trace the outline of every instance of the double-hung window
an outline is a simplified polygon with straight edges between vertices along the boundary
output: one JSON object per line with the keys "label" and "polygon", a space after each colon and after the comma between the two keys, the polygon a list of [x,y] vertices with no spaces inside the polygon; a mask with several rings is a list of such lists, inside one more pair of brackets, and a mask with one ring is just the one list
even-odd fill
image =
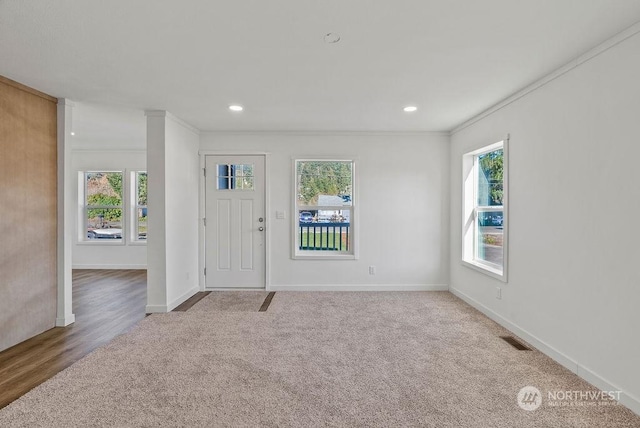
{"label": "double-hung window", "polygon": [[507,166],[506,157],[507,141],[505,140],[468,153],[463,156],[463,261],[471,267],[483,271],[506,282],[507,260]]}
{"label": "double-hung window", "polygon": [[132,210],[133,216],[132,223],[133,225],[132,242],[146,242],[147,236],[147,220],[148,216],[147,199],[147,171],[136,171],[131,173],[132,193],[133,197],[132,202]]}
{"label": "double-hung window", "polygon": [[85,172],[81,173],[84,195],[84,199],[82,219],[82,241],[100,240],[107,242],[123,242],[123,175],[123,171],[99,171],[97,172]]}
{"label": "double-hung window", "polygon": [[355,162],[351,160],[335,160],[297,159],[294,166],[295,174],[295,202],[293,224],[293,258],[355,258],[356,252],[355,228],[356,224],[356,201],[354,195]]}

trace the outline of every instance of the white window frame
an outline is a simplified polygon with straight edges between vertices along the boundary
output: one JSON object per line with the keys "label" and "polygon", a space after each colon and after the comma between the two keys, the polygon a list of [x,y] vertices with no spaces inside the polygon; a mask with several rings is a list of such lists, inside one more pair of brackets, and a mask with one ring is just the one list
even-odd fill
{"label": "white window frame", "polygon": [[[357,191],[357,160],[354,158],[329,158],[307,157],[297,157],[292,159],[293,181],[293,189],[292,193],[293,199],[293,204],[291,220],[292,226],[292,259],[317,260],[357,260],[359,256],[358,233],[359,222],[357,206],[358,202]],[[351,190],[351,205],[345,206],[321,206],[324,210],[343,210],[347,207],[350,211],[349,224],[349,239],[350,247],[348,251],[338,252],[314,250],[300,250],[298,245],[299,211],[318,211],[320,206],[308,206],[299,204],[297,192],[298,188],[298,175],[297,170],[298,162],[347,162],[351,163],[351,177],[352,181]]]}
{"label": "white window frame", "polygon": [[[126,240],[127,222],[126,197],[127,187],[126,183],[127,175],[125,170],[102,169],[92,169],[78,172],[78,219],[78,244],[89,245],[126,245]],[[87,199],[88,194],[87,187],[87,175],[93,173],[118,173],[122,175],[123,185],[121,199],[121,205],[116,206],[98,205],[89,205]],[[122,211],[121,222],[121,238],[115,239],[91,239],[87,238],[88,223],[87,222],[88,209],[119,209]]]}
{"label": "white window frame", "polygon": [[[462,209],[463,213],[462,224],[462,264],[473,269],[507,283],[508,261],[508,235],[509,227],[508,204],[508,147],[509,137],[503,140],[463,154],[462,201]],[[478,185],[477,181],[480,155],[503,149],[503,206],[478,206]],[[484,212],[499,212],[503,212],[503,260],[501,266],[478,258],[477,253],[478,244],[477,237],[478,214]]]}
{"label": "white window frame", "polygon": [[139,226],[138,209],[148,209],[148,205],[139,205],[138,184],[138,175],[142,173],[148,174],[146,170],[136,170],[130,172],[129,176],[130,184],[130,196],[131,194],[130,202],[131,210],[130,221],[131,227],[129,236],[131,244],[138,245],[146,245],[148,240],[139,238]]}

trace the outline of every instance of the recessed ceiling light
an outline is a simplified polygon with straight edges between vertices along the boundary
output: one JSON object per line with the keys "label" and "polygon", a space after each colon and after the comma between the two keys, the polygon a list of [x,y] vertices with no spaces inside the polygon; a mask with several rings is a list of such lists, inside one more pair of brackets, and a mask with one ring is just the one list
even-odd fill
{"label": "recessed ceiling light", "polygon": [[70,132],[71,137],[72,136],[75,136],[75,132]]}
{"label": "recessed ceiling light", "polygon": [[336,33],[326,33],[324,37],[324,42],[330,44],[337,43],[341,40],[340,36]]}
{"label": "recessed ceiling light", "polygon": [[416,106],[407,106],[403,108],[404,113],[405,112],[414,112],[418,109],[417,108]]}
{"label": "recessed ceiling light", "polygon": [[243,107],[240,105],[230,105],[229,108],[229,110],[235,112],[239,112],[243,111]]}

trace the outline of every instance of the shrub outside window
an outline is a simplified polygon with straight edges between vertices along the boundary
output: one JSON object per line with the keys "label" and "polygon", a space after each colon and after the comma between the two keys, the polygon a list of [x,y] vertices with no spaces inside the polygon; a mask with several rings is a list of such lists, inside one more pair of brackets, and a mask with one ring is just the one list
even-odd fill
{"label": "shrub outside window", "polygon": [[147,171],[137,171],[131,173],[132,193],[133,197],[132,206],[133,217],[132,240],[135,242],[146,242],[147,236],[147,220],[148,216],[147,199]]}
{"label": "shrub outside window", "polygon": [[464,211],[463,226],[463,262],[490,275],[506,281],[507,259],[507,183],[506,140],[505,140],[466,154],[463,158]]}
{"label": "shrub outside window", "polygon": [[113,242],[123,242],[123,171],[102,171],[100,172],[86,172],[82,173],[84,187],[83,222],[83,240],[88,241],[99,240]]}

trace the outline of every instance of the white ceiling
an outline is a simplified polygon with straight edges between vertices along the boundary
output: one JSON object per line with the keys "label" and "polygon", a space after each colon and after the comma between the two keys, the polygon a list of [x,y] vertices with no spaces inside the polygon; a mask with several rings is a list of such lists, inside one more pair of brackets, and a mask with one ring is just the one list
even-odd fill
{"label": "white ceiling", "polygon": [[[0,0],[0,74],[52,95],[90,104],[101,104],[132,109],[166,109],[201,130],[268,131],[444,131],[449,130],[640,20],[640,0],[216,0]],[[341,42],[327,45],[322,37],[329,32],[339,33]],[[231,114],[226,107],[233,102],[246,106],[242,114]],[[416,104],[420,110],[412,114],[402,113],[402,106]]]}

